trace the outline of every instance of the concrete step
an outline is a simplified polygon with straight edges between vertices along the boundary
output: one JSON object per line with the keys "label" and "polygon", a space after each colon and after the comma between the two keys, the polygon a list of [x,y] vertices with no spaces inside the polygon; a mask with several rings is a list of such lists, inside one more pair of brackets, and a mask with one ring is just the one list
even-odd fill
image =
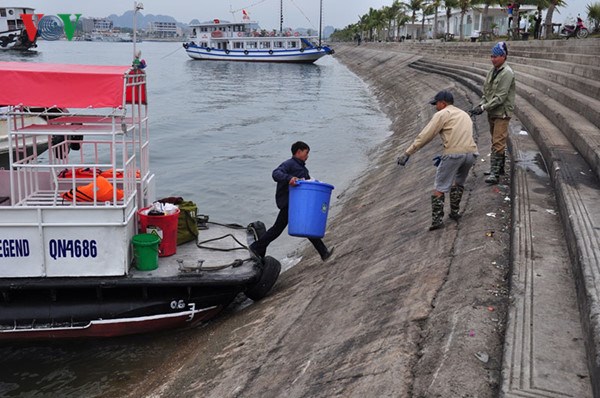
{"label": "concrete step", "polygon": [[590,66],[596,68],[600,68],[600,58],[598,55],[587,53],[583,54],[579,53],[566,53],[562,52],[560,53],[545,51],[541,52],[539,48],[529,49],[511,48],[509,51],[509,55],[511,59],[516,58],[523,59],[518,63],[523,63],[527,61],[538,62],[541,64],[545,63],[549,60],[576,66]]}
{"label": "concrete step", "polygon": [[577,290],[577,295],[588,358],[588,367],[595,396],[600,396],[600,282],[600,238],[596,232],[600,227],[600,182],[590,171],[588,165],[558,128],[535,108],[519,97],[517,103],[517,116],[535,140],[539,147],[552,180],[572,264]]}
{"label": "concrete step", "polygon": [[509,144],[512,161],[512,232],[511,289],[502,368],[502,397],[592,397],[592,393],[573,275],[555,197],[552,191],[550,177],[546,170],[540,151],[530,135],[524,133],[518,121],[512,120],[510,127]]}
{"label": "concrete step", "polygon": [[[508,46],[510,56],[511,51],[534,52],[541,54],[542,58],[554,59],[556,54],[572,54],[591,55],[600,53],[600,39],[596,38],[591,38],[582,40],[547,40],[525,41],[508,41],[504,40]],[[431,41],[425,42],[379,43],[374,43],[372,45],[397,46],[417,52],[428,51],[432,51],[454,53],[461,52],[465,54],[473,54],[481,57],[485,56],[489,57],[491,47],[501,38],[497,40],[488,42],[439,42]]]}
{"label": "concrete step", "polygon": [[458,73],[454,68],[436,64],[434,65],[426,60],[419,60],[410,64],[409,67],[428,73],[434,73],[443,75],[459,82],[467,87],[481,96],[482,92],[482,86],[484,79],[480,74],[468,72],[467,68],[463,69],[463,73]]}
{"label": "concrete step", "polygon": [[578,58],[578,61],[586,60],[588,63],[564,61],[553,59],[549,59],[538,56],[539,54],[533,54],[527,53],[523,55],[513,52],[509,52],[509,61],[511,64],[528,65],[534,66],[546,70],[552,70],[557,72],[561,72],[583,78],[597,80],[600,78],[600,57],[596,56],[576,54],[571,56]]}

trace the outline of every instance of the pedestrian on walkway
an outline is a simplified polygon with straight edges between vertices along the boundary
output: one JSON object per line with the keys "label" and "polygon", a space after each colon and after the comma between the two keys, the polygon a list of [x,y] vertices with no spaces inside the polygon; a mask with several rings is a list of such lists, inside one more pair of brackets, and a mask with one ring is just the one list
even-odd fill
{"label": "pedestrian on walkway", "polygon": [[515,76],[513,71],[506,61],[508,52],[506,42],[499,42],[492,48],[491,61],[493,66],[486,76],[483,87],[483,94],[479,105],[472,109],[471,113],[477,115],[487,112],[492,142],[490,161],[490,170],[485,182],[491,184],[498,184],[500,176],[504,174],[505,158],[505,153],[509,122],[514,112],[515,100]]}
{"label": "pedestrian on walkway", "polygon": [[[273,180],[277,182],[276,193],[276,204],[279,209],[279,213],[273,226],[267,230],[265,234],[255,242],[250,245],[249,249],[254,256],[262,258],[266,255],[266,251],[269,244],[273,241],[278,238],[288,225],[289,201],[289,186],[296,186],[298,180],[306,180],[310,179],[309,172],[305,165],[308,158],[310,149],[308,145],[302,141],[298,141],[291,146],[292,157],[279,165],[272,173]],[[328,250],[322,240],[318,238],[308,238],[318,252],[324,262],[333,254],[334,248]]]}
{"label": "pedestrian on walkway", "polygon": [[429,122],[418,135],[402,156],[398,157],[398,164],[404,167],[410,156],[423,147],[439,134],[442,140],[444,149],[437,165],[434,190],[431,197],[432,211],[432,224],[428,230],[435,230],[443,227],[445,193],[450,193],[450,218],[456,221],[461,217],[459,213],[461,200],[464,190],[464,185],[469,172],[478,154],[477,146],[473,138],[473,128],[471,119],[467,113],[453,105],[454,99],[451,92],[443,90],[437,93],[430,103],[436,106],[437,111]]}

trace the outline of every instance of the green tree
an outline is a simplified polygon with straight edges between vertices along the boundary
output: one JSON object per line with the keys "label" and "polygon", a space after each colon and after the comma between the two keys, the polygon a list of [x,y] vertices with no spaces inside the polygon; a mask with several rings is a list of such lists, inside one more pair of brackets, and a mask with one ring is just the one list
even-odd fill
{"label": "green tree", "polygon": [[[411,0],[408,6],[411,12],[411,22],[414,30],[414,28],[416,17],[416,13],[422,8],[423,4],[423,0]],[[414,33],[413,36],[413,40],[415,40]]]}
{"label": "green tree", "polygon": [[460,41],[464,41],[464,17],[471,7],[471,0],[458,0],[458,4],[460,11],[460,22],[459,27]]}
{"label": "green tree", "polygon": [[593,26],[593,32],[599,32],[600,30],[600,3],[592,3],[594,4],[589,4],[587,5],[587,9],[588,19],[589,19]]}
{"label": "green tree", "polygon": [[552,20],[553,14],[556,8],[566,6],[566,2],[562,0],[550,0],[544,23],[545,27],[545,37],[546,39],[550,38],[553,30],[552,24]]}
{"label": "green tree", "polygon": [[423,11],[421,29],[421,39],[426,39],[425,29],[424,24],[425,26],[425,20],[426,16],[434,14],[436,12],[435,5],[433,4],[424,4],[422,8]]}
{"label": "green tree", "polygon": [[434,9],[434,17],[433,36],[434,40],[438,35],[438,12],[439,8],[441,5],[441,0],[433,0],[431,4],[431,5]]}
{"label": "green tree", "polygon": [[446,35],[450,34],[450,20],[453,7],[454,8],[458,7],[458,0],[444,0],[444,5],[446,9]]}

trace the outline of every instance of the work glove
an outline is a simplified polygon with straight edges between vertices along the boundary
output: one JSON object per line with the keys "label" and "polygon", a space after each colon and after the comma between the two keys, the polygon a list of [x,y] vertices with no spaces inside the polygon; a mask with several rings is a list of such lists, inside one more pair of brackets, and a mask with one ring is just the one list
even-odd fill
{"label": "work glove", "polygon": [[398,165],[405,166],[405,165],[408,161],[410,157],[410,155],[406,154],[406,153],[398,157],[397,161]]}
{"label": "work glove", "polygon": [[470,114],[473,115],[481,115],[484,111],[483,107],[480,104],[469,111]]}

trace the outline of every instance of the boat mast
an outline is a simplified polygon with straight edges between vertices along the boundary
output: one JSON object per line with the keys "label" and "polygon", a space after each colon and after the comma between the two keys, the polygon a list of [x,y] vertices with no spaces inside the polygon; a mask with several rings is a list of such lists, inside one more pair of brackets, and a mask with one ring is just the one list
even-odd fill
{"label": "boat mast", "polygon": [[283,0],[280,0],[280,36],[284,35],[283,34]]}
{"label": "boat mast", "polygon": [[323,0],[320,0],[320,8],[319,31],[319,47],[321,47],[322,31],[322,25],[323,7]]}
{"label": "boat mast", "polygon": [[144,7],[142,3],[139,3],[134,1],[134,5],[133,26],[133,52],[134,60],[136,57],[136,33],[137,29],[136,22],[136,16],[138,11],[143,9]]}

